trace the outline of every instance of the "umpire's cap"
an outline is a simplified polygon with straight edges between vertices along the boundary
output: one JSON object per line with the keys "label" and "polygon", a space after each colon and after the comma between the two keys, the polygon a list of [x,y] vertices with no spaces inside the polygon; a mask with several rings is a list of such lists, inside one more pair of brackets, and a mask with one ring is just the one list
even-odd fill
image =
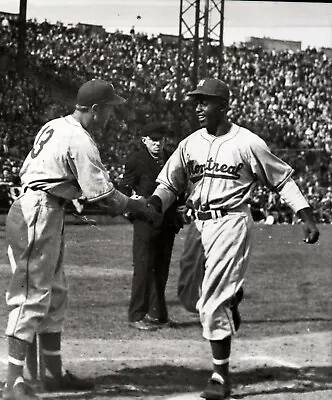
{"label": "umpire's cap", "polygon": [[227,101],[228,101],[230,96],[229,89],[227,85],[224,81],[214,78],[202,78],[197,85],[196,89],[193,91],[188,93],[188,96],[202,95],[209,96],[219,97]]}
{"label": "umpire's cap", "polygon": [[158,140],[166,136],[166,129],[165,125],[159,122],[150,122],[143,126],[142,130],[141,131],[141,136],[144,137],[150,137],[150,139],[154,140]]}
{"label": "umpire's cap", "polygon": [[110,82],[100,79],[92,79],[81,86],[78,91],[77,98],[77,107],[91,107],[95,104],[106,105],[116,105],[123,104],[126,100],[120,96],[115,93],[114,86]]}

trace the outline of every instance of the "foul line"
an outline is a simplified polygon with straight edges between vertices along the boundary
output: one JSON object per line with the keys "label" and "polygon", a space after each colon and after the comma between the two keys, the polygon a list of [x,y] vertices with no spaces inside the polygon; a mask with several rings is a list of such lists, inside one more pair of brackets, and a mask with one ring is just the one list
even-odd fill
{"label": "foul line", "polygon": [[[105,361],[124,362],[129,361],[127,362],[134,361],[155,361],[156,357],[149,357],[143,356],[145,357],[90,357],[70,358],[64,357],[63,360],[65,363],[68,362],[74,363],[79,362],[101,362]],[[176,358],[175,362],[182,362],[190,360],[201,360],[201,357],[183,357],[181,358]],[[7,365],[8,361],[8,359],[4,357],[0,357],[0,364]]]}
{"label": "foul line", "polygon": [[240,357],[239,361],[262,361],[271,362],[277,365],[282,366],[283,366],[295,369],[300,369],[302,366],[298,364],[283,360],[284,359],[269,356],[265,356],[261,355],[263,356],[254,356]]}
{"label": "foul line", "polygon": [[[154,361],[156,357],[149,357],[143,356],[145,357],[90,357],[68,358],[64,357],[64,362],[73,362],[71,363],[80,362],[97,362],[112,361],[116,362],[145,361]],[[287,361],[281,358],[272,357],[270,356],[259,355],[257,356],[244,356],[237,359],[240,361],[262,361],[272,363],[281,366],[283,366],[295,369],[299,369],[303,366],[296,363]],[[175,362],[181,362],[191,360],[201,360],[201,357],[184,357],[182,358],[176,358]],[[0,364],[7,365],[8,361],[7,357],[0,357]]]}

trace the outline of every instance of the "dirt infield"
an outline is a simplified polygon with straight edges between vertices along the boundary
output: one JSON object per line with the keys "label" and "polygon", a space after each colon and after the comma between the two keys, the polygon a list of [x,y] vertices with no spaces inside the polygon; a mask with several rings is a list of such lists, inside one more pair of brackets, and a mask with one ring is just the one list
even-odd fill
{"label": "dirt infield", "polygon": [[[167,328],[147,333],[128,328],[127,311],[132,273],[132,227],[127,224],[101,225],[96,228],[72,225],[66,227],[66,272],[71,295],[64,335],[63,348],[64,367],[79,375],[93,377],[97,385],[92,393],[74,393],[40,394],[47,400],[52,398],[86,400],[108,399],[129,400],[135,398],[150,400],[197,400],[211,374],[211,356],[209,344],[201,338],[201,328],[197,315],[189,315],[178,302],[177,293],[178,262],[186,233],[185,228],[177,235],[167,289],[167,297],[170,315],[179,322],[177,329]],[[265,226],[256,225],[256,247],[252,260],[249,279],[245,283],[245,295],[240,307],[243,322],[238,336],[234,339],[231,366],[234,399],[257,400],[332,400],[332,323],[331,268],[332,250],[331,246],[332,226],[321,226],[321,241],[311,248],[303,243],[301,226]],[[0,290],[4,295],[10,274],[7,258],[4,231],[0,229]],[[7,350],[5,336],[0,337],[0,385],[5,382]],[[0,321],[3,329],[8,319],[4,296],[0,306]]]}
{"label": "dirt infield", "polygon": [[[66,341],[63,345],[64,360],[67,368],[81,375],[94,377],[97,388],[91,393],[75,393],[69,394],[59,393],[54,396],[42,393],[43,398],[80,399],[103,399],[107,398],[123,400],[137,398],[150,400],[155,399],[191,400],[199,399],[199,392],[204,386],[210,374],[210,361],[208,343],[204,341],[156,340],[147,338],[139,341],[131,340],[103,340],[95,339]],[[327,400],[332,398],[332,363],[331,332],[269,338],[256,340],[235,339],[233,348],[232,371],[234,386],[233,399],[298,400],[302,399],[319,400]],[[0,380],[4,382],[6,366],[6,344],[3,339],[0,343]]]}

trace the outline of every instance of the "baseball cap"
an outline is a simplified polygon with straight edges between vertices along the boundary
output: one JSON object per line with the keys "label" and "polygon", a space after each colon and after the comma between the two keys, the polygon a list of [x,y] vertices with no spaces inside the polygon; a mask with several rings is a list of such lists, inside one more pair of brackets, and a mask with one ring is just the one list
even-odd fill
{"label": "baseball cap", "polygon": [[143,137],[147,136],[151,138],[152,140],[156,140],[160,139],[166,135],[166,130],[165,126],[161,123],[157,122],[152,122],[148,123],[142,128],[141,132],[141,136]]}
{"label": "baseball cap", "polygon": [[99,104],[116,105],[123,104],[126,100],[120,96],[115,93],[115,89],[111,82],[106,81],[101,79],[93,79],[86,82],[79,88],[77,96],[77,105],[84,107],[90,107],[94,104]]}
{"label": "baseball cap", "polygon": [[214,78],[204,78],[199,81],[195,90],[191,92],[188,93],[189,96],[198,95],[212,96],[219,97],[223,99],[228,101],[229,99],[230,94],[229,93],[229,89],[227,85],[224,81]]}

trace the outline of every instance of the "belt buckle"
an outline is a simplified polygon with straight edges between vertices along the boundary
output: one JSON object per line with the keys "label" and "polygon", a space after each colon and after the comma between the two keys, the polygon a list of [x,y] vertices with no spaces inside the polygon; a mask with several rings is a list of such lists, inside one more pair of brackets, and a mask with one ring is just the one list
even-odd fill
{"label": "belt buckle", "polygon": [[222,208],[220,209],[211,210],[205,211],[197,211],[197,218],[200,220],[204,221],[212,219],[212,220],[216,220],[225,216],[228,213],[223,209]]}
{"label": "belt buckle", "polygon": [[198,220],[205,221],[213,218],[212,217],[211,211],[197,211],[197,216]]}

